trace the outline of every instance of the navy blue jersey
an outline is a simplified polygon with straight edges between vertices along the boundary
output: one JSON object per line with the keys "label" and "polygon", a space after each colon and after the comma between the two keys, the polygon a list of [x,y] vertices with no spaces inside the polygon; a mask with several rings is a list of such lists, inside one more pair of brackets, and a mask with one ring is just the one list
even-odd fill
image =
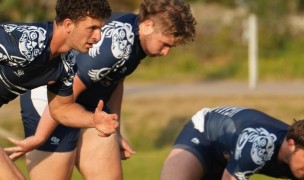
{"label": "navy blue jersey", "polygon": [[240,180],[244,180],[248,179],[250,175],[257,173],[279,178],[286,177],[294,179],[294,178],[287,164],[278,162],[278,154],[280,147],[286,136],[288,125],[266,114],[256,110],[239,107],[220,107],[212,109],[205,108],[195,114],[180,134],[175,143],[175,147],[183,148],[193,153],[201,162],[206,172],[206,177],[210,176],[216,179],[220,179],[225,168],[235,177]]}
{"label": "navy blue jersey", "polygon": [[6,103],[27,90],[35,88],[40,86],[45,85],[49,82],[56,82],[48,86],[48,89],[53,93],[66,96],[72,94],[72,88],[71,88],[74,71],[75,57],[72,51],[62,54],[51,60],[49,59],[50,55],[50,50],[49,46],[53,35],[53,25],[52,21],[47,23],[38,23],[0,24],[0,100],[1,104]]}
{"label": "navy blue jersey", "polygon": [[119,13],[111,15],[112,16],[102,29],[102,39],[90,49],[88,54],[78,54],[76,58],[77,66],[77,74],[87,88],[78,98],[77,102],[81,104],[88,109],[93,110],[95,109],[100,98],[105,102],[109,100],[119,81],[124,78],[135,70],[140,62],[146,55],[142,49],[140,44],[138,31],[139,25],[139,20],[137,15],[128,13]]}

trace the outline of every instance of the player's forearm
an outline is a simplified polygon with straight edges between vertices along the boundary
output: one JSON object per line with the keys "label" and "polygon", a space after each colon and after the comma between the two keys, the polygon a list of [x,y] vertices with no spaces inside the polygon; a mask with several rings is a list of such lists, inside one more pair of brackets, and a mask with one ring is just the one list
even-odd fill
{"label": "player's forearm", "polygon": [[79,128],[95,128],[99,131],[101,136],[108,136],[113,133],[115,133],[117,128],[120,125],[117,121],[118,118],[116,114],[108,114],[102,111],[103,107],[103,101],[99,101],[94,113],[87,111],[80,105],[74,102],[74,98],[73,95],[69,96],[57,96],[49,92],[48,94],[49,106],[49,110],[51,115],[57,122],[66,126],[74,127]]}
{"label": "player's forearm", "polygon": [[64,125],[67,126],[79,128],[89,128],[94,127],[93,117],[93,113],[85,110],[82,106],[76,103],[75,103],[73,95],[67,96],[62,96],[56,95],[48,91],[49,109],[50,114],[53,119],[59,123]]}
{"label": "player's forearm", "polygon": [[91,128],[96,126],[94,126],[93,117],[94,113],[85,110],[82,106],[76,103],[73,103],[66,107],[57,109],[51,112],[52,117],[59,123],[66,126],[78,128]]}
{"label": "player's forearm", "polygon": [[37,127],[35,134],[35,136],[37,140],[40,144],[44,143],[54,130],[57,126],[58,124],[51,116],[49,111],[49,107],[47,105],[42,115]]}

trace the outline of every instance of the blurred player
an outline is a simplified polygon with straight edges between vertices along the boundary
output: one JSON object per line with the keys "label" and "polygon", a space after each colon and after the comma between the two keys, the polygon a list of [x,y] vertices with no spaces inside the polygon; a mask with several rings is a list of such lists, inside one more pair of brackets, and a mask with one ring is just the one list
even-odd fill
{"label": "blurred player", "polygon": [[165,161],[161,174],[161,180],[194,180],[198,179],[209,180],[247,180],[252,175],[256,173],[278,178],[299,179],[304,178],[304,120],[298,121],[290,126],[264,113],[257,110],[240,107],[219,107],[213,109],[205,108],[197,112],[188,122],[184,127],[178,136],[172,150]]}

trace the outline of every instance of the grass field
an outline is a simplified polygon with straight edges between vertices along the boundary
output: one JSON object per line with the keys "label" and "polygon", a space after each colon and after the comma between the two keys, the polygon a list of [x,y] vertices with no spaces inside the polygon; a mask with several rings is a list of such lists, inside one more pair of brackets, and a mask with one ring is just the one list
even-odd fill
{"label": "grass field", "polygon": [[[123,116],[123,132],[137,153],[135,156],[128,160],[123,162],[124,176],[126,180],[154,180],[158,179],[162,164],[169,151],[175,137],[182,127],[183,123],[187,121],[191,116],[195,112],[203,107],[211,107],[223,105],[233,105],[246,106],[259,109],[275,117],[283,120],[289,123],[295,118],[300,119],[304,117],[304,94],[293,94],[291,93],[279,95],[273,94],[247,94],[239,95],[235,94],[225,95],[207,95],[202,92],[201,94],[191,95],[184,94],[182,95],[175,95],[173,94],[164,96],[163,94],[139,96],[124,96],[122,118]],[[0,125],[18,137],[22,137],[22,129],[19,110],[18,100],[17,100],[5,106],[0,111],[1,120]],[[260,176],[253,176],[252,180],[270,180],[271,178]],[[25,173],[24,160],[20,159],[17,164]],[[74,172],[73,180],[78,180],[82,179],[78,172]],[[4,146],[10,145],[1,139],[1,145]]]}

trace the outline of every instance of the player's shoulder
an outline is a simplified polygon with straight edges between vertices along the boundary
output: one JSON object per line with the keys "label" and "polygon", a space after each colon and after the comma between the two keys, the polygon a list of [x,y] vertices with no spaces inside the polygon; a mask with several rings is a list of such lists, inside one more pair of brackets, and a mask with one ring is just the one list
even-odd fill
{"label": "player's shoulder", "polygon": [[[42,53],[43,53],[47,46],[47,42],[51,39],[50,37],[52,34],[53,26],[52,22],[38,23],[23,23],[8,22],[0,24],[0,43],[4,46],[0,50],[12,57],[17,57],[20,59],[13,62],[9,61],[12,65],[18,64],[24,66],[33,60]],[[8,60],[8,58],[5,59]]]}
{"label": "player's shoulder", "polygon": [[[2,30],[1,34],[7,37],[1,40],[5,41],[5,39],[10,40],[18,38],[20,38],[20,41],[24,42],[29,41],[34,41],[36,40],[40,42],[38,43],[46,42],[48,38],[52,33],[53,29],[53,25],[52,22],[38,23],[22,23],[8,22],[0,24],[0,31],[2,28]],[[9,35],[14,35],[12,36]]]}
{"label": "player's shoulder", "polygon": [[21,32],[28,31],[33,31],[39,29],[44,29],[46,32],[48,29],[52,29],[52,22],[37,22],[29,23],[11,22],[3,22],[5,23],[1,23],[0,26],[5,32],[9,33],[15,31]]}

